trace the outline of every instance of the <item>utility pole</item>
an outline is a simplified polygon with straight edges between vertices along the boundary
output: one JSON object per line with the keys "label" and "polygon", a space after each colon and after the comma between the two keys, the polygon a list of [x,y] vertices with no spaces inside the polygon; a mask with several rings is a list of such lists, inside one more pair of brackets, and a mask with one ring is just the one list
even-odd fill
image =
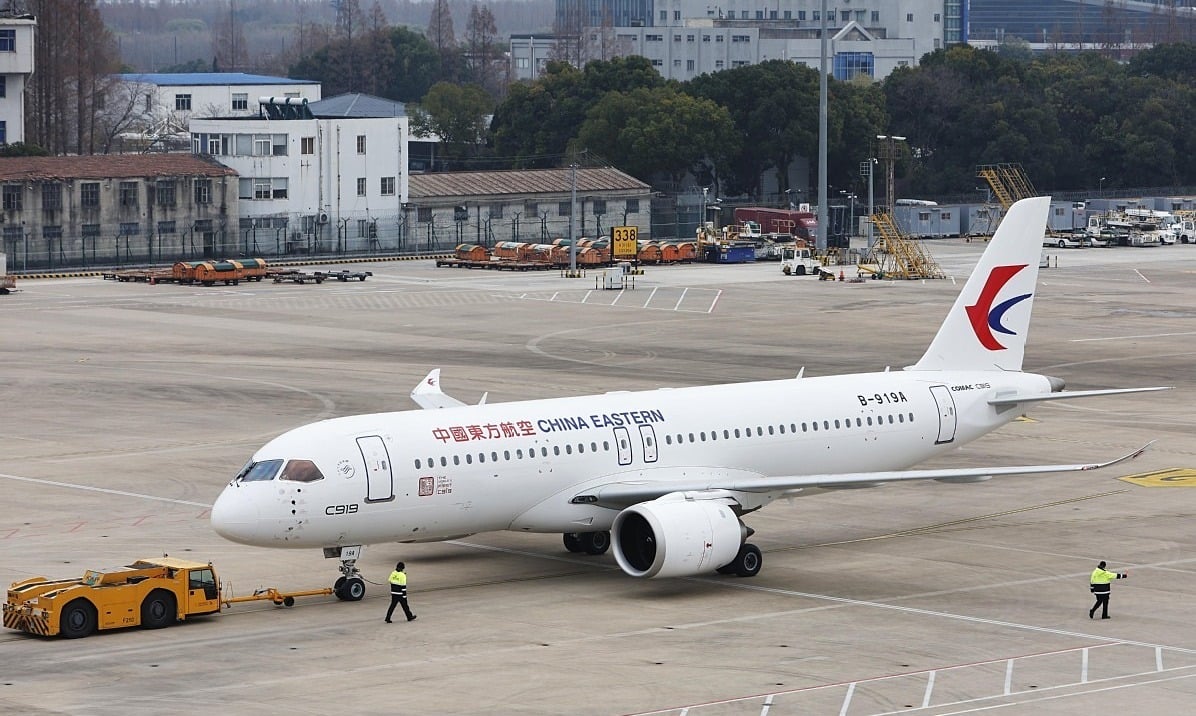
{"label": "utility pole", "polygon": [[827,19],[827,0],[821,0],[820,27],[820,72],[819,95],[819,131],[818,162],[819,166],[818,187],[818,203],[816,249],[824,252],[827,247],[828,216],[827,197],[828,168],[827,164],[828,146],[827,130],[828,118],[827,77],[828,28]]}
{"label": "utility pole", "polygon": [[877,160],[873,158],[869,158],[868,160],[860,164],[860,174],[868,179],[868,215],[869,217],[867,239],[867,248],[871,251],[873,244],[873,224],[872,217],[875,213],[874,208],[874,166]]}
{"label": "utility pole", "polygon": [[571,200],[569,226],[569,231],[570,247],[569,251],[570,261],[570,276],[576,276],[577,269],[576,264],[577,242],[574,233],[575,216],[577,209],[576,193],[577,191],[577,173],[578,165],[574,163],[570,165],[571,173]]}

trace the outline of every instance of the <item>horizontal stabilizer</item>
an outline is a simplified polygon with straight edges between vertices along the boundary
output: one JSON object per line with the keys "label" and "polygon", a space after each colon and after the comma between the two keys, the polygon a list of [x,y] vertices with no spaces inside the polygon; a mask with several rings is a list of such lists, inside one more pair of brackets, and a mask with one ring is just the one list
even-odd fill
{"label": "horizontal stabilizer", "polygon": [[1112,395],[1170,390],[1170,386],[1116,389],[1104,389],[1080,391],[1064,391],[1048,393],[1001,396],[987,400],[988,404],[996,406],[1002,406],[1033,402]]}
{"label": "horizontal stabilizer", "polygon": [[1153,441],[1127,454],[1105,462],[1070,464],[997,467],[933,469],[768,477],[759,475],[724,476],[616,482],[595,487],[574,497],[572,502],[594,504],[617,509],[677,492],[716,490],[751,493],[764,492],[787,492],[811,489],[840,489],[852,487],[871,487],[881,483],[917,480],[934,480],[956,482],[977,481],[997,476],[1037,474],[1094,470],[1109,467],[1137,457],[1152,445]]}
{"label": "horizontal stabilizer", "polygon": [[440,386],[440,369],[433,369],[412,391],[410,396],[422,409],[438,409],[464,406],[464,403],[444,393]]}

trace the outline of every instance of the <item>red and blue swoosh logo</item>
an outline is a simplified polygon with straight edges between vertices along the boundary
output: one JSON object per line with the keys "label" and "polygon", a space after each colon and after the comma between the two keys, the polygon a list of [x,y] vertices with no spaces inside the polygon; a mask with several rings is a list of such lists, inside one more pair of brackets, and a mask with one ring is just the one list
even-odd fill
{"label": "red and blue swoosh logo", "polygon": [[994,332],[1012,335],[1017,334],[1002,324],[1003,315],[1015,305],[1031,297],[1032,292],[1010,298],[994,305],[999,293],[1014,276],[1028,265],[1018,265],[998,266],[993,268],[975,304],[965,307],[971,325],[980,343],[988,350],[995,351],[1007,349],[997,339]]}

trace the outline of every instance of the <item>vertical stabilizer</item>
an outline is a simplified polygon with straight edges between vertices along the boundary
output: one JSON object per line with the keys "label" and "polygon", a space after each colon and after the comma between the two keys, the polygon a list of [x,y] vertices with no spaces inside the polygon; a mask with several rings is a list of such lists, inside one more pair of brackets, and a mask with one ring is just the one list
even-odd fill
{"label": "vertical stabilizer", "polygon": [[1035,197],[1019,201],[1011,206],[928,349],[911,370],[1021,370],[1051,197]]}

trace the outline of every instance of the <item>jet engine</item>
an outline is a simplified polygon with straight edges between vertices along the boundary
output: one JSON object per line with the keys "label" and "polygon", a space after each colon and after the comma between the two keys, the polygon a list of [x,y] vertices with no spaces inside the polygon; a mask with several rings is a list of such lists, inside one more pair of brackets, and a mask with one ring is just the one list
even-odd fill
{"label": "jet engine", "polygon": [[626,508],[616,516],[611,529],[612,544],[618,565],[630,576],[646,578],[688,576],[712,572],[734,560],[747,535],[747,530],[739,521],[726,498],[695,497],[693,493],[675,493]]}

